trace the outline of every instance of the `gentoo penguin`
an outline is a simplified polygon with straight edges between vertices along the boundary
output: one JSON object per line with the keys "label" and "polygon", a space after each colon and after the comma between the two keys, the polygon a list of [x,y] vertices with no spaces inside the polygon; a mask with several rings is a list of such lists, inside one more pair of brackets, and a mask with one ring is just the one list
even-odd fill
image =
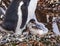
{"label": "gentoo penguin", "polygon": [[5,15],[4,20],[0,27],[0,30],[8,31],[12,31],[16,33],[17,34],[21,34],[22,33],[22,29],[23,29],[26,23],[28,15],[28,7],[30,0],[13,0],[9,7],[8,8]]}
{"label": "gentoo penguin", "polygon": [[21,34],[23,29],[24,29],[26,25],[29,21],[29,20],[33,18],[37,21],[35,14],[35,12],[38,0],[13,0],[11,4],[7,10],[5,16],[4,20],[1,27],[0,28],[0,29],[3,28],[10,31],[12,30],[17,34]]}

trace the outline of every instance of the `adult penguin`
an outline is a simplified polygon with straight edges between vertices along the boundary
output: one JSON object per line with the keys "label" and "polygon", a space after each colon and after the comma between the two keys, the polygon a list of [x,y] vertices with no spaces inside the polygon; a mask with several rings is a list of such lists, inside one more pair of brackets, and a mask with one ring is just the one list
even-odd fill
{"label": "adult penguin", "polygon": [[22,33],[22,29],[23,29],[26,23],[28,14],[28,8],[27,8],[30,0],[13,0],[9,7],[8,8],[5,15],[3,23],[1,25],[0,30],[2,30],[7,31],[5,30],[10,31],[16,32],[16,34],[21,34]]}

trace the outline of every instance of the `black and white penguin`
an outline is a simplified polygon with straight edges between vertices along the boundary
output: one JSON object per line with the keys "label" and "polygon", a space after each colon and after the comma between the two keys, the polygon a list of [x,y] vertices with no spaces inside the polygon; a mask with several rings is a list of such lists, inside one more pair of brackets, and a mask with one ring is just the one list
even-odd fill
{"label": "black and white penguin", "polygon": [[0,28],[0,30],[4,29],[8,31],[12,31],[16,33],[17,34],[21,34],[23,29],[24,29],[26,25],[29,21],[29,20],[33,18],[37,21],[35,16],[35,12],[38,0],[13,0],[11,4],[8,8],[6,12],[4,20]]}
{"label": "black and white penguin", "polygon": [[25,27],[24,26],[27,20],[28,14],[28,9],[29,1],[31,0],[13,0],[9,7],[8,8],[5,15],[3,23],[1,25],[0,30],[3,30],[4,28],[4,30],[16,32],[17,34],[21,34],[22,31],[20,30]]}

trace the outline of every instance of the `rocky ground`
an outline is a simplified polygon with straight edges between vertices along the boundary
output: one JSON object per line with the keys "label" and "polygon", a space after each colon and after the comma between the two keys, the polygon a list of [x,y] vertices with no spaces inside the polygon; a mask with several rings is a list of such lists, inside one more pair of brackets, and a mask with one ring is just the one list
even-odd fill
{"label": "rocky ground", "polygon": [[[47,34],[43,36],[43,35],[39,37],[39,36],[35,36],[35,35],[28,35],[28,36],[23,36],[22,34],[21,36],[17,36],[13,34],[9,34],[5,32],[2,32],[0,31],[0,46],[60,46],[60,36],[58,36],[55,34],[53,32],[49,31]],[[60,29],[60,24],[58,24]],[[21,39],[23,39],[22,41]],[[22,36],[22,37],[21,37]]]}
{"label": "rocky ground", "polygon": [[[29,35],[29,37],[22,37],[23,38],[24,38],[22,42],[20,38],[21,38],[20,36],[16,36],[13,34],[8,34],[4,32],[1,32],[0,30],[0,46],[60,46],[60,36],[55,35],[54,33],[49,31],[46,35],[40,37],[32,35]],[[57,23],[59,28],[60,31],[60,24]],[[39,13],[38,18],[40,14],[40,13],[38,10],[38,15]],[[50,28],[51,24],[50,27],[48,24],[48,28]],[[41,13],[41,15],[45,15],[43,14]],[[42,19],[42,21],[44,20],[46,19]],[[2,23],[1,19],[0,22],[1,23]],[[45,5],[46,4],[42,5],[45,6]],[[45,10],[44,14],[46,12]],[[39,17],[42,18],[44,17]],[[7,0],[7,2],[8,2],[8,1]],[[53,6],[53,5],[52,4],[52,6]],[[53,7],[53,9],[54,9],[54,8]],[[43,11],[44,11],[44,10],[43,9]],[[51,29],[51,31],[52,31],[52,30]],[[19,42],[19,40],[20,40],[20,41]]]}
{"label": "rocky ground", "polygon": [[[3,32],[0,31],[0,46],[60,46],[60,36],[55,35],[53,32],[49,31],[46,35],[38,37],[39,36],[31,35],[27,36],[27,37],[22,35],[20,36],[15,36],[14,34],[10,34]],[[21,38],[23,39],[21,42]],[[23,37],[21,37],[21,36],[22,36]]]}

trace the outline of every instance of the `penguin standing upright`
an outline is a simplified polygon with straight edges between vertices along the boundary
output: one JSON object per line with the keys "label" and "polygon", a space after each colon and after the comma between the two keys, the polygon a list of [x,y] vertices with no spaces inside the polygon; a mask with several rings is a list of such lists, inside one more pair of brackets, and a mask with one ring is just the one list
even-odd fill
{"label": "penguin standing upright", "polygon": [[5,30],[10,31],[12,31],[16,33],[17,34],[21,34],[23,32],[21,30],[23,29],[25,24],[27,20],[28,14],[28,7],[27,9],[29,2],[29,0],[13,0],[9,7],[8,8],[5,15],[4,20],[0,27],[0,31],[1,30],[7,31]]}
{"label": "penguin standing upright", "polygon": [[[20,0],[13,0],[9,7],[8,8],[4,17],[4,20],[2,24],[1,25],[2,28],[6,30],[11,31],[11,30],[15,32],[15,29],[17,25],[18,19],[18,9],[19,3],[22,1]],[[1,30],[1,29],[0,28],[0,30]]]}
{"label": "penguin standing upright", "polygon": [[2,29],[2,28],[8,31],[12,31],[15,32],[15,33],[20,35],[25,27],[26,27],[26,25],[29,21],[29,20],[33,18],[37,21],[35,14],[35,12],[38,0],[13,0],[9,7],[8,8],[5,15],[4,20],[0,28],[1,31]]}

